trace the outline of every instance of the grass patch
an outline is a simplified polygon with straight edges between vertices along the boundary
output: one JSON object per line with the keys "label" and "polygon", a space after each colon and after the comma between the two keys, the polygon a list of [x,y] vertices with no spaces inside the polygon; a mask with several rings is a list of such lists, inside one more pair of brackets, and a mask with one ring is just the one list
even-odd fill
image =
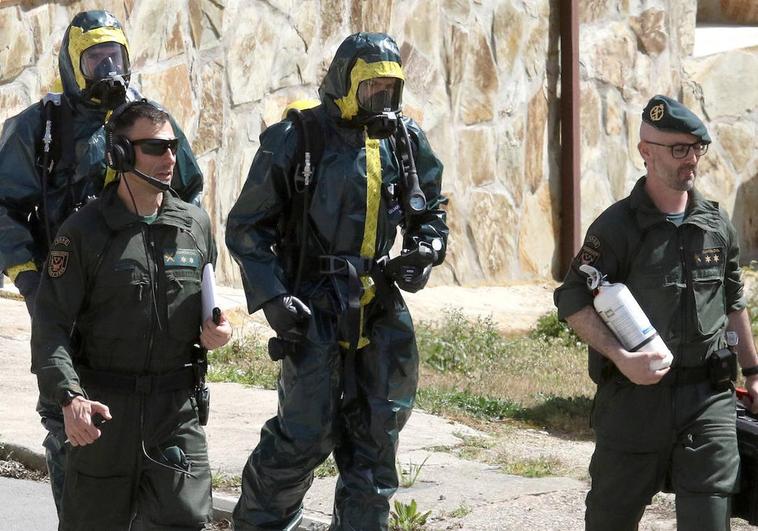
{"label": "grass patch", "polygon": [[472,512],[472,508],[468,506],[464,503],[448,513],[447,513],[449,517],[456,518],[462,518],[466,516]]}
{"label": "grass patch", "polygon": [[213,490],[236,490],[241,488],[241,475],[232,475],[220,472],[212,472],[211,477],[211,482]]}
{"label": "grass patch", "polygon": [[586,348],[558,318],[554,312],[541,318],[534,331],[527,335],[509,338],[500,335],[491,319],[482,318],[468,320],[456,309],[444,314],[440,321],[420,323],[416,328],[421,362],[421,375],[417,403],[422,409],[463,420],[469,419],[488,422],[496,422],[508,419],[521,421],[537,427],[584,438],[591,436],[588,419],[595,387],[587,375]]}
{"label": "grass patch", "polygon": [[[417,396],[417,405],[430,412],[474,423],[498,422],[508,419],[524,422],[536,427],[582,437],[589,437],[588,418],[595,387],[587,375],[586,362],[586,348],[553,313],[541,318],[534,331],[526,336],[506,337],[500,335],[491,317],[468,319],[458,310],[448,310],[438,322],[419,322],[416,328],[420,359],[420,386]],[[211,382],[234,382],[275,390],[280,367],[268,358],[266,341],[256,335],[236,338],[226,346],[209,353],[210,370],[208,377]]]}
{"label": "grass patch", "polygon": [[256,335],[250,335],[234,339],[223,347],[209,352],[209,370],[207,378],[212,382],[234,382],[269,389],[276,389],[279,370],[279,364],[272,362],[268,355],[266,342]]}
{"label": "grass patch", "polygon": [[314,476],[317,478],[321,478],[334,477],[338,475],[338,472],[335,461],[331,455],[329,455],[326,460],[317,467],[314,471]]}
{"label": "grass patch", "polygon": [[502,471],[508,474],[531,478],[537,478],[558,475],[561,471],[561,465],[560,461],[554,458],[541,458],[515,459],[507,458],[502,461],[501,465]]}

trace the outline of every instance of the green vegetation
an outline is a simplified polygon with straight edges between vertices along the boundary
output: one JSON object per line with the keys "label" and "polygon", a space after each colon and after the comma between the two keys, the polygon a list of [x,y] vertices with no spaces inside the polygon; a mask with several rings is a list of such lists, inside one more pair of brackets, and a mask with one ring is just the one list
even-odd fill
{"label": "green vegetation", "polygon": [[313,471],[316,478],[322,478],[333,477],[337,476],[338,472],[335,461],[331,455]]}
{"label": "green vegetation", "polygon": [[271,361],[268,355],[266,342],[256,335],[234,338],[228,345],[209,352],[209,365],[208,380],[212,382],[229,382],[240,383],[268,389],[275,389],[279,371],[279,364]]}
{"label": "green vegetation", "polygon": [[448,513],[448,516],[455,518],[462,518],[466,516],[472,512],[472,508],[468,506],[464,503]]}
{"label": "green vegetation", "polygon": [[504,473],[526,477],[535,478],[558,475],[561,470],[561,465],[560,461],[554,458],[544,458],[544,457],[524,459],[514,459],[507,457],[501,459],[500,464]]}
{"label": "green vegetation", "polygon": [[408,465],[406,466],[396,462],[396,469],[400,487],[409,488],[414,485],[422,469],[426,463],[429,456],[427,456],[422,462],[421,464],[415,464],[409,461]]}
{"label": "green vegetation", "polygon": [[216,472],[212,472],[211,477],[212,488],[215,490],[233,490],[241,488],[241,475],[231,475],[218,471]]}
{"label": "green vegetation", "polygon": [[588,419],[594,387],[586,372],[586,348],[557,316],[554,312],[541,318],[534,331],[527,335],[511,338],[502,337],[490,318],[466,319],[459,310],[450,310],[437,322],[423,322],[416,328],[421,360],[421,384],[417,399],[418,406],[433,413],[448,415],[463,421],[470,419],[477,421],[496,422],[506,419],[518,420],[534,426],[581,437],[590,437]]}
{"label": "green vegetation", "polygon": [[405,504],[397,500],[394,501],[394,509],[390,514],[390,520],[389,525],[390,531],[422,531],[432,511],[424,513],[419,512],[415,498],[409,504]]}
{"label": "green vegetation", "polygon": [[[553,312],[540,319],[534,331],[527,335],[509,338],[500,334],[491,318],[468,319],[458,310],[448,310],[438,322],[420,322],[417,326],[417,338],[421,362],[420,388],[417,396],[417,406],[430,412],[477,424],[513,420],[537,427],[580,437],[590,436],[588,418],[594,386],[586,374],[586,349]],[[275,390],[280,365],[268,359],[266,340],[254,335],[235,339],[226,346],[209,353],[210,368],[209,380],[241,383]]]}

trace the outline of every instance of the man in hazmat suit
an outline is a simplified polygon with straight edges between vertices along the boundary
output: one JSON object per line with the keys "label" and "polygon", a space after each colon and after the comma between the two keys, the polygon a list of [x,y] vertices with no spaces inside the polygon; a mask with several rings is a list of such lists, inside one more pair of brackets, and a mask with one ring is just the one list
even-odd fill
{"label": "man in hazmat suit", "polygon": [[[441,192],[442,166],[417,123],[399,114],[404,77],[397,43],[385,33],[359,33],[349,36],[338,49],[319,90],[321,106],[293,114],[266,130],[242,191],[227,220],[226,243],[241,269],[250,314],[262,308],[277,336],[269,342],[271,358],[282,358],[278,414],[263,426],[260,442],[244,467],[241,497],[233,513],[235,529],[295,529],[302,517],[302,500],[313,479],[313,470],[333,452],[339,473],[331,528],[343,530],[387,530],[390,498],[398,486],[395,462],[399,433],[411,413],[418,381],[418,354],[410,314],[397,288],[415,292],[425,286],[432,267],[444,261],[448,231]],[[399,226],[403,233],[403,252],[396,258],[387,260]]]}
{"label": "man in hazmat suit", "polygon": [[[65,219],[99,193],[116,174],[112,171],[106,171],[104,125],[107,115],[123,102],[139,99],[139,94],[129,84],[131,73],[128,43],[121,24],[113,15],[105,11],[94,10],[79,13],[73,18],[64,35],[59,55],[59,71],[62,93],[50,93],[43,99],[5,122],[0,139],[0,270],[10,277],[24,298],[31,317],[41,271],[53,238]],[[65,445],[61,411],[58,405],[41,402],[37,406],[48,433],[44,443],[54,499],[60,513],[60,497],[64,479]],[[176,124],[171,122],[180,141],[172,185],[183,200],[198,204],[202,189],[202,175],[186,138]]]}

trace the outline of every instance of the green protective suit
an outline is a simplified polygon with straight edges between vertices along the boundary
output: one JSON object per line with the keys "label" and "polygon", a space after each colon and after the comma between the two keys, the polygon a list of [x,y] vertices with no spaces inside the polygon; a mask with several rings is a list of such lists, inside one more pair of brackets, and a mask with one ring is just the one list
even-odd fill
{"label": "green protective suit", "polygon": [[[386,35],[359,33],[348,38],[338,50],[320,89],[322,105],[314,110],[323,137],[323,153],[315,170],[308,211],[303,280],[296,294],[312,311],[305,339],[281,362],[278,415],[263,425],[260,442],[244,467],[242,494],[233,514],[235,529],[294,529],[302,514],[302,500],[313,479],[313,470],[333,452],[340,473],[335,495],[332,529],[346,530],[387,530],[389,499],[398,487],[395,462],[399,433],[412,411],[418,379],[418,355],[411,317],[397,288],[391,284],[382,298],[369,276],[362,275],[360,335],[354,370],[344,370],[349,340],[349,277],[342,274],[326,274],[319,266],[318,256],[351,257],[356,262],[373,263],[390,252],[399,225],[403,227],[406,241],[438,242],[437,265],[444,259],[448,230],[441,205],[446,201],[440,193],[442,167],[417,123],[404,118],[413,143],[420,184],[428,201],[424,213],[407,222],[397,202],[399,171],[396,154],[389,140],[367,140],[362,129],[353,126],[337,103],[356,97],[348,82],[358,58],[368,65],[362,72],[399,71],[400,59],[396,43]],[[227,220],[226,243],[240,266],[250,313],[257,311],[268,299],[293,292],[298,260],[289,258],[302,248],[302,200],[293,182],[293,173],[299,162],[297,129],[286,120],[266,129],[242,191]],[[355,387],[355,395],[344,392],[347,386]]]}
{"label": "green protective suit", "polygon": [[729,496],[737,489],[738,465],[733,391],[713,391],[704,369],[708,355],[725,346],[724,332],[728,314],[745,307],[736,232],[723,209],[692,190],[682,224],[677,226],[655,207],[645,189],[642,177],[628,197],[611,206],[590,226],[583,246],[554,297],[561,320],[592,304],[592,295],[578,266],[586,262],[607,275],[608,281],[625,283],[675,357],[671,369],[659,384],[644,386],[632,384],[611,362],[590,348],[589,374],[598,385],[592,417],[597,443],[590,467],[593,485],[587,497],[587,529],[635,529],[646,505],[664,487],[676,493],[679,529],[721,530],[729,524]]}
{"label": "green protective suit", "polygon": [[[156,220],[149,225],[126,209],[114,184],[108,186],[102,196],[65,221],[54,242],[41,283],[32,328],[32,369],[37,375],[42,398],[56,404],[68,390],[108,405],[113,419],[101,427],[102,436],[91,445],[69,448],[61,518],[61,530],[127,529],[135,513],[146,529],[201,529],[210,514],[210,474],[205,436],[199,425],[194,400],[195,375],[192,366],[201,325],[200,281],[203,264],[215,262],[216,254],[208,214],[166,192]],[[191,462],[191,477],[158,465],[177,446]],[[77,332],[75,342],[69,334],[74,324]]]}
{"label": "green protective suit", "polygon": [[[75,16],[65,33],[59,56],[59,73],[64,92],[59,95],[60,106],[52,105],[52,166],[47,179],[46,206],[43,200],[42,171],[46,112],[42,102],[38,102],[5,122],[0,137],[0,272],[26,263],[40,271],[48,253],[48,241],[44,219],[48,220],[51,239],[69,215],[101,192],[106,178],[104,123],[109,110],[88,99],[75,73],[79,68],[80,57],[71,57],[69,45],[73,31],[81,42],[95,42],[111,36],[125,42],[125,37],[118,21],[106,11],[86,11]],[[47,451],[48,468],[57,507],[63,485],[65,452],[61,413],[58,405],[42,402],[37,406],[49,434],[44,443]],[[172,120],[174,131],[180,142],[172,185],[182,199],[199,205],[203,184],[202,175],[186,137],[176,123]],[[127,100],[136,100],[142,96],[131,86],[126,93]]]}

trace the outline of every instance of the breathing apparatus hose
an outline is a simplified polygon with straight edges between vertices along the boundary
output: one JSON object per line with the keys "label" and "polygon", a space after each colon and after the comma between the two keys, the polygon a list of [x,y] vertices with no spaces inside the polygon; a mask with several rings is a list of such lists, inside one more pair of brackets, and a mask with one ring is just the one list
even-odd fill
{"label": "breathing apparatus hose", "polygon": [[420,187],[417,171],[412,151],[410,136],[403,120],[399,118],[398,126],[401,136],[398,143],[401,148],[402,167],[404,176],[403,183],[403,187],[404,205],[407,219],[418,215],[424,212],[426,208],[426,198]]}

